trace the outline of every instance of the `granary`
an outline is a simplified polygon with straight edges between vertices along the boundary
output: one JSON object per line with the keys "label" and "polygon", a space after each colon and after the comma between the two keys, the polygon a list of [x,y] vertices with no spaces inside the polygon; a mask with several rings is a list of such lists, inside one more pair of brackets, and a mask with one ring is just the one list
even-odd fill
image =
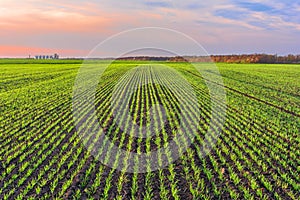
{"label": "granary", "polygon": [[59,55],[56,53],[53,55],[37,55],[36,54],[35,59],[59,59]]}

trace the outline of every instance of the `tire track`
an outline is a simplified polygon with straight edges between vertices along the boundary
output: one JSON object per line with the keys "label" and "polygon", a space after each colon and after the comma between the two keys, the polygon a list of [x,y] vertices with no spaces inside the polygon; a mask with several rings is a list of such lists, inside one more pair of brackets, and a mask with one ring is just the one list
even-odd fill
{"label": "tire track", "polygon": [[209,80],[195,73],[188,70],[185,71],[193,75],[204,79],[204,80],[217,85],[225,88],[229,90],[239,94],[253,100],[257,101],[261,103],[263,103],[269,106],[277,109],[281,111],[294,116],[300,118],[300,114],[294,112],[286,109],[277,105],[271,103],[267,101],[260,99],[256,97],[232,88],[228,86],[217,83],[211,80]]}

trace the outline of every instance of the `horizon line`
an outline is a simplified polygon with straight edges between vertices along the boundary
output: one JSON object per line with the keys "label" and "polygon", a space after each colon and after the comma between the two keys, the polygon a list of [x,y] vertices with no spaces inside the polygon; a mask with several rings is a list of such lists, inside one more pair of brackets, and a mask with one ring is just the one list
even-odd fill
{"label": "horizon line", "polygon": [[[145,55],[127,56],[117,57],[111,56],[99,57],[95,57],[75,56],[62,56],[58,54],[59,55],[59,59],[111,59],[130,58],[134,58],[132,57],[138,58],[145,57],[160,58],[164,58],[183,57],[199,57],[218,56],[243,56],[258,55],[266,55],[279,56],[284,57],[292,55],[293,56],[300,56],[300,53],[296,53],[280,54],[274,53],[276,54],[266,53],[229,53],[227,54],[219,54],[199,55],[193,55],[173,56],[167,56],[149,55]],[[0,54],[0,59],[36,59],[35,56],[37,55],[32,56],[32,55],[26,57],[24,56],[1,56]],[[42,55],[51,55],[49,54],[39,54]]]}

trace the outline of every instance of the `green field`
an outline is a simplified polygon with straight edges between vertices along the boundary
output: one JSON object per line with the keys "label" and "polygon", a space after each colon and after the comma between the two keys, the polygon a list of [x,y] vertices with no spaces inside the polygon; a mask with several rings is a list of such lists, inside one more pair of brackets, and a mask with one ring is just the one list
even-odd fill
{"label": "green field", "polygon": [[[115,123],[109,104],[114,88],[122,77],[130,70],[134,70],[141,65],[134,73],[135,81],[147,77],[154,77],[159,81],[172,79],[172,74],[164,70],[160,70],[158,66],[166,64],[187,80],[197,95],[200,111],[196,136],[193,142],[180,158],[164,168],[144,173],[130,173],[119,171],[103,164],[89,153],[78,134],[74,122],[72,111],[72,99],[74,82],[81,64],[81,60],[36,61],[32,60],[6,60],[0,60],[0,199],[48,199],[52,198],[63,199],[133,199],[299,199],[300,191],[300,65],[270,64],[232,64],[218,63],[219,70],[223,78],[227,103],[226,119],[219,138],[211,152],[203,158],[199,156],[200,148],[209,125],[211,114],[211,97],[205,82],[200,73],[189,64],[181,63],[118,61],[114,62],[105,70],[97,88],[95,98],[97,117],[110,140],[124,150],[139,153],[161,148],[173,138],[178,126],[179,112],[178,99],[174,98],[173,91],[157,83],[149,84],[139,88],[132,95],[128,108],[135,123],[140,127],[147,125],[150,119],[149,112],[151,105],[159,103],[167,110],[166,114],[168,121],[156,135],[146,138],[138,138],[126,135]],[[96,70],[104,66],[108,61],[91,61],[91,70]],[[90,138],[91,145],[95,145],[97,139]],[[90,108],[86,108],[81,111],[88,114]],[[187,117],[192,118],[194,115],[192,110]],[[154,123],[160,120],[157,114]],[[91,129],[96,121],[91,121]],[[215,80],[206,80],[213,84]]]}

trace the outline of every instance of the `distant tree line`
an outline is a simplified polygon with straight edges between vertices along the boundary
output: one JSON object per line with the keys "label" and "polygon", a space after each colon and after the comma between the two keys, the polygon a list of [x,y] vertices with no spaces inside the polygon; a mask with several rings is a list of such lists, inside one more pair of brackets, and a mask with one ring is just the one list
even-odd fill
{"label": "distant tree line", "polygon": [[214,61],[212,62],[234,63],[271,63],[269,64],[276,63],[300,63],[300,55],[294,55],[290,54],[286,56],[282,56],[265,54],[244,54],[242,55],[222,55],[200,56],[188,56],[162,57],[148,56],[124,57],[116,59],[118,60],[128,60],[149,61],[160,61],[181,62],[209,62]]}
{"label": "distant tree line", "polygon": [[132,56],[130,57],[122,57],[115,59],[118,60],[130,60],[145,61],[167,61],[171,59],[171,57],[164,57],[148,56]]}
{"label": "distant tree line", "polygon": [[212,60],[215,62],[237,63],[300,63],[300,55],[294,55],[290,54],[286,56],[282,56],[265,54],[252,54],[248,55],[244,54],[245,55],[215,55],[211,56]]}

